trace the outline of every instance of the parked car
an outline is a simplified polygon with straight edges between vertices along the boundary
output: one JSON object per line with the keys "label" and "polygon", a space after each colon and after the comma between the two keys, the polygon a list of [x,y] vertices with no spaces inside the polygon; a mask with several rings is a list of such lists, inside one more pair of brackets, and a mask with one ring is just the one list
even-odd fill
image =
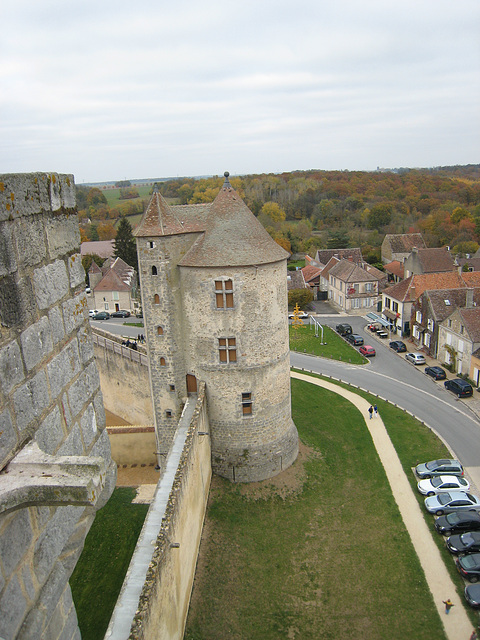
{"label": "parked car", "polygon": [[367,324],[367,329],[371,331],[372,332],[377,332],[380,328],[381,330],[381,326],[382,325],[373,323],[368,325]]}
{"label": "parked car", "polygon": [[406,360],[410,362],[415,365],[418,365],[425,364],[426,361],[424,355],[420,353],[416,352],[411,352],[413,353],[407,353],[405,356]]}
{"label": "parked car", "polygon": [[92,318],[94,318],[92,317],[99,313],[99,311],[95,309],[96,310],[89,310],[89,317]]}
{"label": "parked car", "polygon": [[473,389],[471,385],[463,379],[459,378],[454,378],[456,379],[446,380],[444,383],[445,388],[451,391],[460,398],[463,397],[469,397],[473,395]]}
{"label": "parked car", "polygon": [[444,475],[446,476],[437,476],[431,479],[425,479],[418,482],[417,487],[420,493],[427,496],[432,496],[438,493],[449,491],[463,491],[468,492],[470,488],[469,482],[463,477]]}
{"label": "parked car", "polygon": [[105,320],[110,318],[110,314],[108,312],[104,311],[103,311],[95,314],[92,319],[95,320]]}
{"label": "parked car", "polygon": [[376,355],[376,351],[375,350],[372,346],[368,345],[365,345],[360,347],[359,352],[363,355],[367,357],[372,357]]}
{"label": "parked car", "polygon": [[391,348],[398,353],[402,352],[406,352],[407,350],[406,344],[402,341],[391,341],[389,344],[390,348]]}
{"label": "parked car", "polygon": [[351,325],[347,324],[338,324],[335,329],[337,333],[338,333],[343,336],[345,336],[353,333]]}
{"label": "parked car", "polygon": [[364,340],[362,336],[355,334],[351,333],[353,334],[348,334],[345,339],[353,345],[356,346],[361,346],[364,344]]}
{"label": "parked car", "polygon": [[470,584],[465,587],[465,597],[470,606],[474,608],[480,608],[480,584]]}
{"label": "parked car", "polygon": [[463,556],[456,559],[456,564],[457,568],[462,576],[470,581],[470,582],[475,583],[479,581],[480,577],[480,553],[475,553]]}
{"label": "parked car", "polygon": [[435,522],[435,529],[440,533],[446,535],[474,530],[480,530],[480,513],[473,511],[464,510],[445,515],[438,518]]}
{"label": "parked car", "polygon": [[423,479],[444,475],[464,476],[464,472],[463,468],[459,461],[454,459],[438,459],[417,465],[415,469],[417,476]]}
{"label": "parked car", "polygon": [[426,375],[430,376],[435,380],[444,380],[446,377],[446,372],[441,367],[437,366],[429,366],[431,367],[426,367],[425,370]]}
{"label": "parked car", "polygon": [[448,537],[446,541],[447,548],[453,555],[462,555],[475,552],[480,552],[480,531],[470,531],[460,534],[456,534]]}
{"label": "parked car", "polygon": [[[298,314],[298,318],[303,319],[309,318],[309,314],[307,312],[303,311],[299,311]],[[288,314],[288,318],[292,320],[295,316],[294,312],[289,312]]]}
{"label": "parked car", "polygon": [[120,318],[126,318],[131,316],[130,312],[125,310],[118,310],[120,311],[116,311],[111,314],[111,317]]}
{"label": "parked car", "polygon": [[437,515],[442,515],[445,513],[450,513],[457,510],[476,510],[480,509],[480,499],[475,495],[461,491],[454,491],[450,492],[440,493],[430,497],[425,498],[424,503],[428,512]]}

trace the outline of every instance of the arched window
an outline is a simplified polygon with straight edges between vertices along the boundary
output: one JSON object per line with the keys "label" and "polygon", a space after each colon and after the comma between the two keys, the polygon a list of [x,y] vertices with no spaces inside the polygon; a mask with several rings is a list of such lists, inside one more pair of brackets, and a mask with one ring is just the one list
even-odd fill
{"label": "arched window", "polygon": [[161,357],[160,360],[160,366],[166,366],[166,362],[164,357]]}
{"label": "arched window", "polygon": [[158,268],[154,265],[153,264],[151,271],[152,271],[152,275],[156,276],[158,274],[157,269]]}
{"label": "arched window", "polygon": [[161,336],[162,335],[164,334],[163,327],[159,326],[157,328],[157,335]]}
{"label": "arched window", "polygon": [[160,299],[159,294],[155,294],[154,297],[154,303],[155,305],[159,305],[160,303]]}

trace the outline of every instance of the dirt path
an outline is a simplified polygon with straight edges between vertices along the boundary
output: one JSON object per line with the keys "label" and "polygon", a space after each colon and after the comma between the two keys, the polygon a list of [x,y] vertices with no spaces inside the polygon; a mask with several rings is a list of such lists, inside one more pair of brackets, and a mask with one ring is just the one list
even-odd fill
{"label": "dirt path", "polygon": [[[468,640],[473,629],[465,609],[464,602],[460,600],[443,560],[424,519],[419,505],[413,493],[402,466],[380,416],[372,419],[368,418],[369,403],[360,396],[332,383],[300,373],[291,372],[291,377],[323,387],[340,395],[354,404],[362,413],[387,476],[393,494],[424,571],[426,579],[449,640]],[[447,616],[443,602],[449,597],[455,605]]]}

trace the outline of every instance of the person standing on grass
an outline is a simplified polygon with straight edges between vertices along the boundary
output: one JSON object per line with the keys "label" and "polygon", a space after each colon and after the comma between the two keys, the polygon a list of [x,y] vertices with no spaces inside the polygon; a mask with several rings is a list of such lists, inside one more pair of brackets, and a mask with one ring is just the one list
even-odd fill
{"label": "person standing on grass", "polygon": [[370,415],[370,419],[372,419],[374,408],[373,410],[373,406],[370,406],[368,410],[368,411]]}
{"label": "person standing on grass", "polygon": [[445,613],[448,614],[449,614],[450,609],[454,606],[453,602],[449,599],[445,600],[447,601],[443,601],[443,604],[445,604]]}

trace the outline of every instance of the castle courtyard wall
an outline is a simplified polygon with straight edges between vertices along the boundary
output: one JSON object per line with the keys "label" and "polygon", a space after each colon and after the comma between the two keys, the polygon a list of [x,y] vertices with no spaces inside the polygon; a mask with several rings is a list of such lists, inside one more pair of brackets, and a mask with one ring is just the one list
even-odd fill
{"label": "castle courtyard wall", "polygon": [[0,635],[4,640],[42,638],[50,640],[80,638],[76,615],[68,582],[97,509],[106,502],[115,485],[116,468],[111,459],[98,373],[95,364],[84,290],[84,272],[79,251],[80,240],[73,176],[38,173],[0,175],[0,580]]}

